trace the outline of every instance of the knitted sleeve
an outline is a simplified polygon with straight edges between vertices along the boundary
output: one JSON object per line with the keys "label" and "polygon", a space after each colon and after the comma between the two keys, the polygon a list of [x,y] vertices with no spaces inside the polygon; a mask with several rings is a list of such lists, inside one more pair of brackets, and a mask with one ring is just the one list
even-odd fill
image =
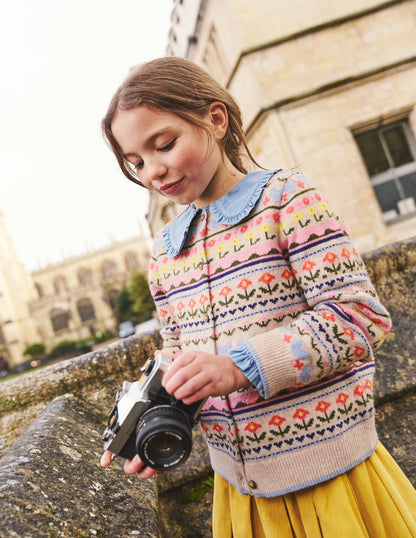
{"label": "knitted sleeve", "polygon": [[303,292],[306,306],[293,314],[291,321],[282,326],[252,337],[230,352],[230,356],[261,394],[267,398],[285,389],[291,389],[320,381],[324,378],[332,377],[351,368],[355,362],[373,361],[373,351],[378,348],[391,326],[388,312],[380,303],[362,260],[350,240],[343,223],[320,193],[298,173],[287,180],[284,187],[272,202],[279,205],[278,234],[278,247],[287,261],[289,268],[284,276],[287,287],[295,286]]}

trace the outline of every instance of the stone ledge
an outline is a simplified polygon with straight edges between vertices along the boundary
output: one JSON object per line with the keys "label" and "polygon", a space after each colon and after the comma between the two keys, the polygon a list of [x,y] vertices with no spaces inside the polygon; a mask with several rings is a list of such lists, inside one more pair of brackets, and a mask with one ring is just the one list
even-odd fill
{"label": "stone ledge", "polygon": [[42,413],[24,432],[14,445],[0,461],[0,473],[1,477],[0,494],[1,503],[0,536],[32,537],[45,536],[55,537],[84,536],[140,536],[152,538],[161,536],[157,500],[157,486],[155,480],[143,481],[125,475],[117,462],[105,470],[100,468],[101,443],[97,442],[102,434],[97,419],[97,408],[73,395],[68,394],[59,397],[49,404]]}

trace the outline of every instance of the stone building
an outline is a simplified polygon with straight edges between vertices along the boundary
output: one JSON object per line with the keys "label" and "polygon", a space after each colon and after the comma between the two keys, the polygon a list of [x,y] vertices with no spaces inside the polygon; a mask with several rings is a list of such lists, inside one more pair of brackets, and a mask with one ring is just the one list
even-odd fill
{"label": "stone building", "polygon": [[0,212],[0,371],[8,364],[12,366],[22,363],[26,359],[22,353],[28,345],[35,343],[44,343],[48,352],[54,345],[64,340],[76,340],[88,338],[96,332],[107,331],[117,334],[117,318],[114,310],[116,297],[123,287],[129,284],[132,273],[136,271],[146,274],[148,269],[149,249],[148,239],[143,235],[113,243],[106,247],[51,265],[30,273],[25,268],[19,261],[13,242],[8,232],[3,215]]}
{"label": "stone building", "polygon": [[23,360],[23,351],[28,343],[39,341],[39,337],[35,323],[31,316],[28,303],[36,298],[36,291],[29,273],[19,261],[13,242],[8,232],[4,216],[0,212],[0,372],[7,363],[12,364]]}
{"label": "stone building", "polygon": [[[345,220],[357,247],[362,252],[414,235],[416,228],[416,0],[352,0],[348,2],[287,0],[174,0],[167,54],[187,57],[204,67],[235,96],[241,107],[249,146],[258,162],[267,168],[299,168],[323,191]],[[165,203],[157,197],[150,209],[163,213]],[[149,210],[149,220],[158,220]]]}
{"label": "stone building", "polygon": [[82,256],[72,258],[36,271],[31,274],[37,293],[37,299],[30,302],[31,315],[36,325],[41,341],[49,349],[58,342],[68,339],[73,340],[88,338],[94,333],[102,331],[110,331],[117,334],[117,319],[114,311],[116,297],[123,287],[129,284],[132,273],[137,271],[147,274],[149,254],[149,248],[147,240],[143,235],[128,240],[116,242],[105,248],[90,252]]}

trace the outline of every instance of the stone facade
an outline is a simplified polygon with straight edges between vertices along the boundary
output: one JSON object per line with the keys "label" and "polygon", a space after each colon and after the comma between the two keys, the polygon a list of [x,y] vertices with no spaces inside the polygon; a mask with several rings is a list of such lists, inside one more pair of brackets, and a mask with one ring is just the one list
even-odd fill
{"label": "stone facade", "polygon": [[98,331],[108,331],[117,332],[117,321],[114,311],[116,297],[123,287],[129,284],[132,273],[138,271],[147,274],[149,253],[148,243],[144,236],[114,243],[108,247],[34,271],[31,275],[39,297],[30,303],[30,310],[40,336],[40,339],[49,349],[58,342],[66,339],[73,340],[87,338]]}
{"label": "stone facade", "polygon": [[27,343],[38,341],[38,334],[27,303],[36,298],[36,290],[29,274],[19,260],[13,243],[6,226],[4,217],[0,212],[0,372],[6,364],[21,361]]}
{"label": "stone facade", "polygon": [[[195,2],[175,0],[172,15],[172,25],[167,53],[188,57],[205,68],[234,94],[241,107],[249,145],[257,161],[266,168],[285,167],[299,167],[326,195],[344,218],[358,249],[363,252],[412,236],[416,226],[416,27],[416,1],[353,0],[349,2],[294,0],[229,0],[203,0]],[[371,177],[356,140],[357,134],[380,129],[398,123],[406,129],[410,161],[398,172],[409,173],[408,190],[401,194],[403,202],[392,213],[383,209],[376,196],[377,182],[381,176]],[[149,211],[149,220],[157,220],[153,212]],[[157,211],[165,207],[159,201]]]}
{"label": "stone facade", "polygon": [[64,340],[73,340],[86,339],[96,332],[103,331],[117,332],[117,320],[114,310],[116,296],[124,286],[129,284],[132,273],[136,271],[146,274],[148,269],[149,247],[148,239],[144,235],[121,241],[74,258],[66,259],[59,263],[49,265],[32,273],[26,270],[19,260],[12,240],[8,232],[3,215],[0,212],[0,371],[8,364],[13,367],[25,361],[24,350],[29,344],[44,343],[48,352],[55,345]]}

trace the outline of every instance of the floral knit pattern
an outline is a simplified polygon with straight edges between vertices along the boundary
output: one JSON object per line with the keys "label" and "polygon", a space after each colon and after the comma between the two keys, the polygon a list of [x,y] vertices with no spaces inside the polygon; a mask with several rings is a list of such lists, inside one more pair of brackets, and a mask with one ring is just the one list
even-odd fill
{"label": "floral knit pattern", "polygon": [[[208,399],[201,414],[201,424],[207,440],[214,469],[245,493],[257,495],[277,495],[323,481],[344,471],[370,455],[377,443],[374,421],[373,390],[373,350],[380,345],[391,325],[388,314],[379,302],[362,261],[349,239],[343,223],[320,193],[298,172],[269,173],[261,177],[265,187],[257,190],[255,203],[234,223],[216,203],[194,212],[180,247],[175,250],[168,242],[170,224],[156,239],[150,266],[150,287],[163,326],[162,333],[167,348],[229,354],[254,385],[225,397]],[[250,184],[245,187],[246,175],[237,191],[226,195],[231,203],[254,195]]]}

